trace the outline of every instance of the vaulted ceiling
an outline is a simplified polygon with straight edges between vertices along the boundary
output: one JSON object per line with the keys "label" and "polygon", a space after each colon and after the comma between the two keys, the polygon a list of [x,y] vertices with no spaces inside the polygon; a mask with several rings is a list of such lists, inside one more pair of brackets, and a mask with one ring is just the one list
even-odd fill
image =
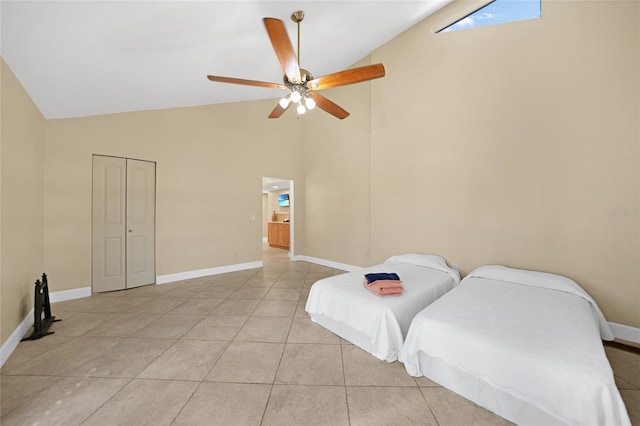
{"label": "vaulted ceiling", "polygon": [[71,1],[0,1],[2,56],[46,118],[63,118],[281,97],[280,90],[209,82],[205,75],[211,74],[281,83],[283,74],[262,22],[262,17],[274,17],[284,21],[295,49],[297,42],[297,28],[289,17],[295,10],[304,9],[305,17],[301,25],[301,66],[317,77],[347,68],[386,42],[446,5],[452,0],[396,1],[101,1],[93,0]]}

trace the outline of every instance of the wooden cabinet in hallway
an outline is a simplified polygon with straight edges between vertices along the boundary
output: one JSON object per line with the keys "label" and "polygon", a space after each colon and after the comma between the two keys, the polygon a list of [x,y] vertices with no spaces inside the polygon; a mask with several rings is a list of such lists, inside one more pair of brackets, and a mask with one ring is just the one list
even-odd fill
{"label": "wooden cabinet in hallway", "polygon": [[290,227],[289,223],[281,222],[268,222],[268,243],[270,247],[273,247],[285,249],[289,249],[290,245]]}

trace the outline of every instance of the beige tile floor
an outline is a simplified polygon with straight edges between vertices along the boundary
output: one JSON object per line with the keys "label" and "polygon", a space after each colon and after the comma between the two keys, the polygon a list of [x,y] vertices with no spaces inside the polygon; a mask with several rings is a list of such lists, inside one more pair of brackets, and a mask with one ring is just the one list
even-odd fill
{"label": "beige tile floor", "polygon": [[[305,262],[289,262],[286,251],[265,247],[263,268],[156,286],[149,286],[53,304],[53,314],[64,321],[53,323],[54,334],[35,341],[22,342],[1,369],[1,425],[7,425],[249,425],[472,425],[501,425],[510,423],[424,378],[415,379],[405,373],[402,363],[384,363],[311,322],[303,309],[311,285],[318,279],[342,272]],[[605,348],[633,423],[640,426],[640,355],[613,348]]]}

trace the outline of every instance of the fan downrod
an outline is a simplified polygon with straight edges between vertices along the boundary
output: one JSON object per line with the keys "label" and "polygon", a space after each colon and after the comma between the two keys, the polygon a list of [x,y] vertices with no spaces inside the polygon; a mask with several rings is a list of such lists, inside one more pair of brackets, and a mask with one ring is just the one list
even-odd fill
{"label": "fan downrod", "polygon": [[[297,24],[297,57],[298,67],[300,67],[300,24],[304,18],[304,11],[300,10],[293,12],[291,16],[292,21]],[[313,78],[310,73],[306,70],[300,69],[301,75],[301,80],[302,86],[308,81],[312,80]],[[299,86],[301,82],[290,82],[285,73],[284,81],[287,86],[291,84],[294,86]]]}

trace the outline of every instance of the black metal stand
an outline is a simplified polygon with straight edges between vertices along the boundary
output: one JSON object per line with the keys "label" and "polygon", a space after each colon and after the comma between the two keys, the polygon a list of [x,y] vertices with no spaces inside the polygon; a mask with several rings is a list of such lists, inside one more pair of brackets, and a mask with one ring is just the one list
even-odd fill
{"label": "black metal stand", "polygon": [[38,339],[46,335],[55,333],[52,331],[47,331],[53,322],[62,321],[51,315],[50,301],[49,297],[47,276],[43,272],[42,281],[38,280],[35,283],[34,308],[34,329],[32,334],[28,337],[23,338],[21,341]]}

